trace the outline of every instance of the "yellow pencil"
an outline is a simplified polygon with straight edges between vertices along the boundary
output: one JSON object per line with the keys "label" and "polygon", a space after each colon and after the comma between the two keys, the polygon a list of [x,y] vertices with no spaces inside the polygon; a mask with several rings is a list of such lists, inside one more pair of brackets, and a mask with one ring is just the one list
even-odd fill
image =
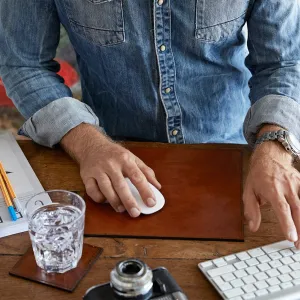
{"label": "yellow pencil", "polygon": [[8,190],[7,191],[6,186],[1,173],[0,176],[0,188],[4,197],[5,202],[8,208],[9,213],[13,221],[16,221],[17,219],[17,217],[11,201]]}
{"label": "yellow pencil", "polygon": [[16,208],[19,212],[22,212],[22,207],[19,200],[16,195],[11,184],[3,166],[3,165],[0,160],[0,173],[2,176],[7,188],[8,192],[9,193],[12,200]]}

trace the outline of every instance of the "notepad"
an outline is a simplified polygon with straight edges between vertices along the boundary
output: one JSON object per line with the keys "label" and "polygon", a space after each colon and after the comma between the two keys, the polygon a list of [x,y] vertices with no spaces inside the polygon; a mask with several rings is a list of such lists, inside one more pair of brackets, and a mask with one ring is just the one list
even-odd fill
{"label": "notepad", "polygon": [[[19,199],[24,210],[26,202],[34,195],[45,190],[42,186],[14,137],[10,132],[0,132],[0,159],[2,163],[16,194]],[[16,211],[18,219],[17,221],[12,221],[5,204],[3,195],[0,190],[0,238],[6,236],[26,231],[28,230],[28,224],[26,218],[22,212]],[[49,201],[50,205],[50,200],[46,199],[45,201]]]}

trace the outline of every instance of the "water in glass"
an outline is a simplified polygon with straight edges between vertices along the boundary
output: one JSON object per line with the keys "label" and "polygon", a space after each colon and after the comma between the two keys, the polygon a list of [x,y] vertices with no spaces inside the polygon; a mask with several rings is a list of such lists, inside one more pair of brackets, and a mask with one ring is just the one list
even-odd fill
{"label": "water in glass", "polygon": [[29,231],[36,260],[38,266],[45,270],[47,272],[55,272],[62,273],[74,268],[80,259],[82,254],[84,218],[80,218],[81,212],[77,207],[70,205],[64,205],[56,203],[38,208],[32,215],[29,224]]}

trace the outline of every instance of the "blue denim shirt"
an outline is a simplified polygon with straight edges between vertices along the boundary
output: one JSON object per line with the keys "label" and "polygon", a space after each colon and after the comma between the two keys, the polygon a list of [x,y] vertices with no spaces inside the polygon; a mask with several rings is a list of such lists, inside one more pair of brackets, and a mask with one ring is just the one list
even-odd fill
{"label": "blue denim shirt", "polygon": [[[53,147],[70,130],[82,122],[100,125],[111,138],[180,143],[204,143],[209,142],[244,143],[246,138],[251,145],[255,140],[255,134],[264,123],[276,124],[294,132],[300,139],[300,1],[291,0],[79,0],[0,0],[0,73],[9,96],[26,119],[21,131],[40,144]],[[57,73],[60,67],[54,59],[59,38],[60,22],[65,27],[76,52],[80,71],[83,91],[83,103],[73,99],[70,91]],[[242,128],[244,123],[244,137]]]}

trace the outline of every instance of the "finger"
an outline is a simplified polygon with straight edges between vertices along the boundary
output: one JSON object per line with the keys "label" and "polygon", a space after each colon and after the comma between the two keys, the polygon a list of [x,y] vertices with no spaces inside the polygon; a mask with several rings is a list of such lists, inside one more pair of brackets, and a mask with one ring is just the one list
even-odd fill
{"label": "finger", "polygon": [[273,199],[272,204],[273,208],[278,219],[284,234],[287,239],[292,242],[296,242],[298,240],[297,231],[292,217],[290,205],[289,204],[284,196],[278,196],[278,198]]}
{"label": "finger", "polygon": [[102,175],[101,177],[97,178],[97,182],[101,191],[105,197],[106,199],[115,210],[117,212],[124,212],[125,210],[124,206],[122,204],[120,199],[118,195],[115,191],[113,187],[112,183],[110,179],[107,175]]}
{"label": "finger", "polygon": [[261,221],[261,215],[259,203],[257,198],[252,189],[245,189],[245,191],[243,197],[244,207],[244,211],[245,217],[248,222],[249,226],[249,229],[254,232],[257,231],[260,225]]}
{"label": "finger", "polygon": [[161,185],[157,179],[156,180],[155,172],[149,167],[141,160],[137,157],[136,158],[136,162],[138,166],[145,176],[150,183],[156,187],[156,188],[161,189]]}
{"label": "finger", "polygon": [[126,181],[122,173],[118,173],[116,172],[111,174],[110,173],[110,177],[115,190],[119,197],[122,204],[131,216],[132,217],[138,217],[140,214],[140,210],[135,199],[132,194]]}
{"label": "finger", "polygon": [[299,241],[300,235],[300,202],[299,197],[295,191],[293,187],[291,187],[291,191],[287,197],[286,195],[286,198],[290,206],[292,217],[294,223],[297,231],[297,241],[295,244],[295,245],[298,249],[300,245],[300,239]]}
{"label": "finger", "polygon": [[101,203],[105,201],[105,197],[104,196],[101,192],[95,179],[93,178],[88,178],[85,184],[86,191],[89,197],[94,201],[98,203]]}
{"label": "finger", "polygon": [[152,207],[156,204],[156,201],[154,193],[151,188],[146,177],[136,164],[137,163],[133,163],[129,165],[126,166],[123,171],[127,177],[131,180],[132,184],[136,187],[140,195],[144,202],[147,206]]}

